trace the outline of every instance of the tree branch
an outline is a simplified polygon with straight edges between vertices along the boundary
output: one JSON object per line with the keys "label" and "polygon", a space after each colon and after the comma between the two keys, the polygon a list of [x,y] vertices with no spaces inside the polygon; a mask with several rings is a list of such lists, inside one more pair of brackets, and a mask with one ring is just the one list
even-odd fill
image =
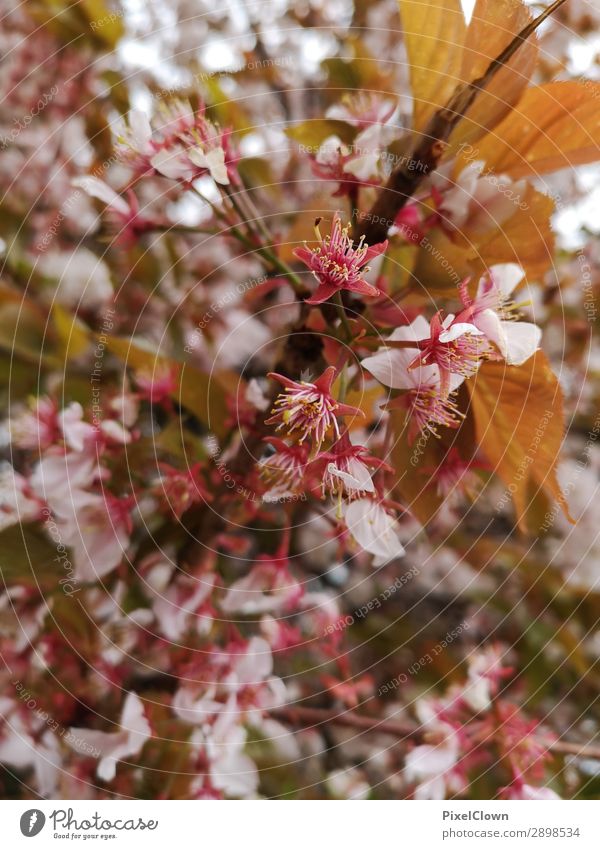
{"label": "tree branch", "polygon": [[[362,731],[386,734],[397,737],[404,741],[409,740],[419,743],[425,741],[426,731],[421,727],[388,719],[380,719],[355,713],[350,710],[336,710],[307,707],[279,707],[269,711],[270,716],[288,724],[301,727],[315,727],[332,724]],[[557,754],[569,754],[580,757],[588,757],[600,760],[600,747],[587,743],[578,743],[539,737],[538,741],[550,751]]]}

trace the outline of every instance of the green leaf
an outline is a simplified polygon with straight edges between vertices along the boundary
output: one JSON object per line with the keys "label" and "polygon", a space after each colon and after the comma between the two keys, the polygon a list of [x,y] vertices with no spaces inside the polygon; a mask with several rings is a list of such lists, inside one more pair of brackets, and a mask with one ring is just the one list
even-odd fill
{"label": "green leaf", "polygon": [[191,365],[157,353],[144,347],[140,343],[130,339],[109,336],[106,342],[107,348],[124,362],[126,366],[134,371],[141,371],[148,375],[170,369],[173,375],[175,388],[171,394],[172,399],[190,411],[212,431],[219,436],[225,435],[225,421],[227,417],[227,408],[225,400],[225,377],[219,373],[208,375]]}
{"label": "green leaf", "polygon": [[16,584],[29,586],[38,584],[46,588],[54,585],[58,586],[59,579],[67,576],[65,570],[57,559],[58,555],[55,545],[50,541],[38,525],[32,524],[15,524],[0,531],[0,573],[4,582],[8,585]]}
{"label": "green leaf", "polygon": [[331,136],[338,136],[345,144],[351,144],[356,134],[356,129],[343,121],[326,119],[316,119],[304,121],[286,130],[286,134],[303,146],[312,150],[316,153],[318,149],[325,140]]}

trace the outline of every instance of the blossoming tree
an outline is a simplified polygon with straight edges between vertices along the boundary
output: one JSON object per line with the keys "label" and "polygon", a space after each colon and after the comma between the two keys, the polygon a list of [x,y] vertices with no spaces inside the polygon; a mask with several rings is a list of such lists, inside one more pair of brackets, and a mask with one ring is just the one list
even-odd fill
{"label": "blossoming tree", "polygon": [[597,458],[595,310],[599,256],[589,240],[555,246],[556,213],[568,213],[580,196],[576,168],[600,161],[600,83],[571,73],[569,32],[592,29],[597,11],[573,0],[547,5],[536,18],[520,0],[478,0],[468,20],[458,0],[294,4],[228,13],[180,0],[169,11],[178,21],[165,36],[157,4],[136,17],[127,6],[38,1],[13,8],[5,17],[2,134],[1,388],[6,405],[2,473],[0,637],[3,685],[0,736],[1,786],[6,797],[111,798],[551,798],[598,793],[595,759],[598,589],[588,558],[596,532],[592,506]]}

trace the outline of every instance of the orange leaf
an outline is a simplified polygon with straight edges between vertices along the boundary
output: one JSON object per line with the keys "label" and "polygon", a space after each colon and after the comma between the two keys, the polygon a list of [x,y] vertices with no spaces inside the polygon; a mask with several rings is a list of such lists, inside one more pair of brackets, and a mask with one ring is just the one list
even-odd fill
{"label": "orange leaf", "polygon": [[406,48],[410,65],[410,77],[413,100],[413,128],[417,131],[422,129],[433,112],[444,107],[461,81],[462,50],[466,29],[461,3],[457,0],[399,0]]}
{"label": "orange leaf", "polygon": [[408,427],[404,411],[392,410],[390,414],[394,439],[388,462],[394,467],[395,473],[394,494],[407,510],[424,526],[432,520],[442,504],[442,499],[438,493],[433,479],[435,470],[443,460],[444,450],[437,439],[427,432],[420,434],[411,445],[408,439]]}
{"label": "orange leaf", "polygon": [[558,383],[543,353],[539,351],[520,367],[508,366],[502,363],[487,363],[482,366],[474,379],[467,382],[478,444],[491,464],[492,469],[506,485],[506,498],[512,497],[519,526],[525,530],[528,484],[533,483],[557,501],[569,519],[568,506],[556,478],[556,466],[563,437],[562,395]]}
{"label": "orange leaf", "polygon": [[[490,129],[496,126],[518,100],[531,78],[537,59],[537,44],[535,38],[531,36],[504,67],[500,70],[484,92],[480,93],[467,113],[466,119],[461,122],[451,136],[451,150],[455,150],[462,143],[471,143],[482,136]],[[488,66],[529,22],[531,15],[521,0],[478,0],[466,35],[461,72],[462,80],[471,81],[483,75]]]}
{"label": "orange leaf", "polygon": [[514,213],[498,227],[492,228],[480,234],[471,235],[467,225],[464,235],[471,242],[472,268],[483,271],[496,263],[515,262],[521,265],[529,278],[537,278],[553,263],[554,253],[554,238],[551,227],[551,216],[554,210],[554,204],[551,198],[528,185],[520,197],[525,208],[521,209],[517,204]]}
{"label": "orange leaf", "polygon": [[483,159],[490,168],[499,173],[505,173],[514,178],[547,173],[568,167],[589,163],[600,159],[600,82],[584,81],[565,81],[529,88],[524,94],[514,111],[499,124],[494,133],[483,140],[474,156],[478,159]]}

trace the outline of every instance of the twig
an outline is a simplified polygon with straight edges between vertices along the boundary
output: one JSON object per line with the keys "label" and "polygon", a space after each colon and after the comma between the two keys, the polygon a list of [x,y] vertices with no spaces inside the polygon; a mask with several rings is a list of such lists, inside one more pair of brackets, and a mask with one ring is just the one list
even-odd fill
{"label": "twig", "polygon": [[404,724],[394,720],[378,719],[358,714],[351,711],[331,710],[307,707],[279,707],[269,711],[270,716],[296,726],[317,726],[327,724],[334,724],[366,731],[390,734],[401,738],[420,741],[423,737],[423,731],[418,727]]}
{"label": "twig", "polygon": [[[294,726],[309,727],[317,727],[321,725],[333,724],[368,732],[383,733],[419,743],[425,740],[427,731],[422,727],[387,719],[380,719],[355,713],[349,710],[344,711],[306,707],[280,707],[268,711],[272,717]],[[588,743],[579,743],[542,738],[537,738],[548,750],[557,754],[569,754],[580,757],[587,757],[600,760],[600,746],[595,746]]]}

